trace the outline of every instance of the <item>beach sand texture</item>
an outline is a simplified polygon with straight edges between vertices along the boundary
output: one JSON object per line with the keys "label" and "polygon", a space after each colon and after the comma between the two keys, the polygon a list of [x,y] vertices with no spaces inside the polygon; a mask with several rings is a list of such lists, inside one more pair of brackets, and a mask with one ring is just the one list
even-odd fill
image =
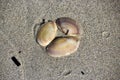
{"label": "beach sand texture", "polygon": [[[0,80],[120,80],[120,0],[0,0]],[[54,58],[49,56],[36,42],[34,37],[35,25],[40,26],[36,24],[39,24],[44,18],[47,22],[47,20],[54,20],[60,17],[69,17],[76,20],[79,26],[79,28],[83,30],[82,36],[80,41],[80,45],[77,51],[73,54],[69,56],[60,58]],[[18,62],[19,63],[14,63],[14,62]]]}

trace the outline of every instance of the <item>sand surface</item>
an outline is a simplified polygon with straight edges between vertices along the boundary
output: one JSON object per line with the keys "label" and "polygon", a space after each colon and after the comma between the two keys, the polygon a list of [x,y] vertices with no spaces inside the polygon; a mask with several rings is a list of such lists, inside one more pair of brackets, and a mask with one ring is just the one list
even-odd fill
{"label": "sand surface", "polygon": [[[120,0],[0,0],[0,80],[120,80]],[[84,33],[83,33],[78,51],[74,54],[71,55],[67,57],[59,58],[53,58],[49,56],[48,55],[35,41],[34,36],[34,27],[37,23],[42,21],[42,19],[49,20],[54,20],[60,17],[69,17],[75,19],[79,25],[79,27],[83,29]],[[15,64],[12,59],[13,56],[20,62],[20,66]]]}

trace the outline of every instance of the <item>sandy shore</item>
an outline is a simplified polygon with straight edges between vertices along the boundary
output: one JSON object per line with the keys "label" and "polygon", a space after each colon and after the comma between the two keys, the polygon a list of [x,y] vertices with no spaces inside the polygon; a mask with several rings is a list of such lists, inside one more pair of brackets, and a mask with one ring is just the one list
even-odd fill
{"label": "sandy shore", "polygon": [[[0,0],[0,80],[119,80],[120,78],[120,0]],[[60,17],[69,17],[75,19],[79,25],[79,27],[83,29],[84,33],[83,33],[78,51],[74,54],[71,55],[67,57],[59,58],[53,58],[49,56],[48,55],[35,41],[34,36],[34,27],[37,23],[42,21],[42,19],[49,20],[54,20]],[[14,63],[14,59],[15,60],[19,63]]]}

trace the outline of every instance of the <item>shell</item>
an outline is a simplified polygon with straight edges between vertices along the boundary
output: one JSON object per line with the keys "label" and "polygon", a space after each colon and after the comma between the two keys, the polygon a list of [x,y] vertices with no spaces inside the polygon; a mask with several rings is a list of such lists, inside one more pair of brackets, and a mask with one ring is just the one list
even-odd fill
{"label": "shell", "polygon": [[49,21],[51,22],[48,22],[42,25],[37,34],[37,38],[36,38],[38,43],[42,46],[47,46],[55,37],[57,33],[57,27],[55,22],[53,21]]}
{"label": "shell", "polygon": [[75,52],[79,46],[79,42],[80,43],[78,38],[76,37],[71,36],[68,36],[64,37],[58,37],[53,40],[46,48],[46,50],[50,56],[55,57],[60,57],[67,56]]}
{"label": "shell", "polygon": [[63,32],[63,33],[67,35],[74,36],[79,35],[79,29],[77,24],[76,21],[70,18],[66,17],[62,17],[57,19],[56,18],[56,22],[58,26],[58,29]]}

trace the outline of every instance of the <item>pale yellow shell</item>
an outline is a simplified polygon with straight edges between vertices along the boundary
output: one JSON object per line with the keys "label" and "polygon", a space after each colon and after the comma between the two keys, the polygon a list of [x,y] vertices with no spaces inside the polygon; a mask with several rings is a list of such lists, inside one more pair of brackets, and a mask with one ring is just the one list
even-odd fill
{"label": "pale yellow shell", "polygon": [[[45,49],[48,54],[49,55],[53,57],[60,57],[67,56],[76,52],[74,51],[77,51],[78,47],[79,47],[81,30],[79,30],[79,26],[77,25],[76,21],[70,18],[66,17],[62,17],[57,19],[55,20],[57,21],[51,21],[46,23],[42,25],[40,29],[38,31],[37,36],[36,38],[38,43],[45,48]],[[59,35],[59,32],[63,34],[62,35],[58,37],[57,36],[57,32]],[[60,29],[59,30],[59,31],[56,30]]]}
{"label": "pale yellow shell", "polygon": [[50,56],[55,57],[60,57],[67,56],[75,52],[79,46],[79,42],[78,38],[70,36],[66,36],[68,37],[59,37],[53,40],[46,48],[46,50]]}
{"label": "pale yellow shell", "polygon": [[55,37],[57,33],[57,27],[55,22],[53,21],[49,21],[51,22],[48,22],[42,25],[37,34],[37,42],[42,46],[47,46]]}

